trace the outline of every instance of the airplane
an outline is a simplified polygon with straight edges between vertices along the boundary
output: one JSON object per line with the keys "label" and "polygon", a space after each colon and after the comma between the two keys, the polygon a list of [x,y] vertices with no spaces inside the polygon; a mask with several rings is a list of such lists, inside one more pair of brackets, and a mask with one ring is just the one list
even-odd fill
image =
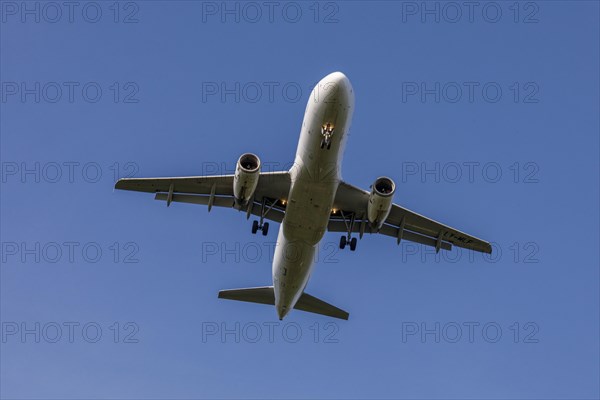
{"label": "airplane", "polygon": [[261,172],[261,160],[253,153],[240,155],[233,175],[150,178],[122,178],[115,183],[116,189],[155,193],[155,199],[165,201],[168,207],[173,202],[207,205],[209,213],[212,207],[225,207],[245,212],[247,220],[252,214],[259,218],[252,223],[251,233],[268,235],[269,220],[280,224],[272,266],[272,286],[220,290],[218,298],[274,305],[280,321],[293,309],[348,320],[349,313],[304,292],[314,265],[316,248],[326,232],[343,232],[339,244],[340,249],[348,248],[355,252],[358,238],[362,239],[364,233],[378,234],[395,238],[397,243],[406,240],[433,247],[436,251],[449,250],[454,246],[491,254],[492,249],[489,243],[411,211],[393,202],[396,185],[389,177],[378,177],[367,191],[344,182],[341,177],[341,163],[354,109],[354,90],[349,80],[342,72],[334,72],[323,78],[313,89],[306,107],[294,164],[288,171]]}

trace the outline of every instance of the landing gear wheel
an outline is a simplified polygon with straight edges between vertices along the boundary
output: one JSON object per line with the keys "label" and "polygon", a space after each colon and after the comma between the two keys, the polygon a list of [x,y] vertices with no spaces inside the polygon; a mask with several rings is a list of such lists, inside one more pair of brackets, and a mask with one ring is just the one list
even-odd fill
{"label": "landing gear wheel", "polygon": [[339,247],[340,249],[344,249],[347,243],[346,236],[341,236],[340,243],[339,242]]}
{"label": "landing gear wheel", "polygon": [[266,221],[263,225],[262,230],[262,234],[263,236],[267,236],[269,227],[269,223],[267,222]]}
{"label": "landing gear wheel", "polygon": [[258,229],[258,221],[254,220],[252,226],[252,234],[256,234],[256,233]]}
{"label": "landing gear wheel", "polygon": [[323,149],[325,145],[325,141],[326,140],[322,139],[320,144],[320,148]]}
{"label": "landing gear wheel", "polygon": [[328,142],[327,145],[327,150],[329,150],[331,146],[331,142]]}
{"label": "landing gear wheel", "polygon": [[350,241],[350,249],[351,251],[355,251],[357,244],[357,238],[352,238]]}

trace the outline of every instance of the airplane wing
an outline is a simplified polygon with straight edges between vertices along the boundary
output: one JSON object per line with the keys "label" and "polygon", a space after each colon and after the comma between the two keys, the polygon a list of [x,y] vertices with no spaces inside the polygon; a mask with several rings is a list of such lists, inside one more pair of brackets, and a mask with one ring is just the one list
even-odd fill
{"label": "airplane wing", "polygon": [[[167,177],[163,178],[122,178],[115,185],[115,189],[155,193],[155,200],[166,201],[168,206],[173,202],[207,205],[210,211],[212,206],[234,208],[233,183],[234,175],[221,175],[219,176]],[[260,217],[263,211],[265,219],[279,222],[283,220],[285,207],[280,201],[288,196],[290,187],[290,177],[287,171],[261,173],[258,182],[251,206],[245,210],[248,216],[252,214]]]}
{"label": "airplane wing", "polygon": [[[428,218],[398,205],[393,204],[389,215],[378,233],[396,238],[398,243],[403,239],[423,244],[441,249],[450,250],[452,245],[485,253],[491,253],[492,249],[490,243]],[[370,233],[366,217],[366,213],[369,196],[369,192],[343,182],[341,182],[338,188],[333,207],[339,211],[331,216],[327,229],[332,232],[359,232],[362,237],[363,232]]]}

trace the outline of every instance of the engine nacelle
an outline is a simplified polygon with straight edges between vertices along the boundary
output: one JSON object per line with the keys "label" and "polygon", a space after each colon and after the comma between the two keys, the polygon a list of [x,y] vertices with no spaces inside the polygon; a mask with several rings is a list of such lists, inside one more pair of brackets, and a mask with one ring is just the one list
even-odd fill
{"label": "engine nacelle", "polygon": [[261,162],[257,156],[251,153],[245,153],[238,159],[234,176],[233,186],[233,190],[235,201],[238,206],[245,206],[252,197],[257,186],[260,173]]}
{"label": "engine nacelle", "polygon": [[392,208],[393,196],[395,192],[395,183],[390,178],[384,177],[380,177],[375,180],[369,198],[367,213],[368,219],[371,225],[375,230],[379,230],[388,216]]}

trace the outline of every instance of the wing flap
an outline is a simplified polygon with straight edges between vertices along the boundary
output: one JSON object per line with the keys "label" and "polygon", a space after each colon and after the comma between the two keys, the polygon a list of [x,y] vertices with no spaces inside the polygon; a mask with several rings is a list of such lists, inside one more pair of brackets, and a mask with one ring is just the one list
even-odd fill
{"label": "wing flap", "polygon": [[[202,195],[180,194],[173,194],[171,202],[175,202],[202,205],[209,205],[210,196]],[[274,207],[265,212],[264,218],[268,220],[280,223],[282,222],[285,214],[285,210]],[[234,197],[214,196],[212,205],[218,207],[233,208],[234,204]],[[261,204],[254,202],[251,209],[250,214],[260,217],[261,211]],[[168,197],[168,193],[157,193],[155,196],[155,200],[163,201],[167,201]]]}
{"label": "wing flap", "polygon": [[[413,232],[409,231],[405,229],[402,233],[402,239],[405,240],[433,247],[437,247],[437,239],[426,236]],[[397,238],[399,233],[399,228],[390,225],[384,224],[381,228],[379,232],[384,235]],[[451,244],[442,240],[440,244],[440,249],[447,250],[453,249]]]}
{"label": "wing flap", "polygon": [[[405,229],[402,234],[402,239],[405,240],[414,242],[433,247],[436,247],[437,243],[437,239],[415,233]],[[348,230],[344,221],[336,220],[331,219],[328,225],[328,231],[333,232],[347,232]],[[398,234],[399,228],[391,225],[384,224],[381,228],[379,232],[372,232],[377,233],[387,236],[397,238]],[[452,246],[449,242],[442,241],[440,249],[451,250]],[[352,231],[354,233],[360,232],[360,221],[355,221]],[[372,233],[367,228],[364,233]]]}
{"label": "wing flap", "polygon": [[[183,203],[203,205],[208,205],[211,196],[200,195],[182,194],[173,194],[172,199],[173,202],[178,202]],[[213,206],[230,208],[234,206],[234,201],[233,197],[214,196],[213,201]],[[167,201],[168,197],[168,193],[156,193],[154,200]]]}

